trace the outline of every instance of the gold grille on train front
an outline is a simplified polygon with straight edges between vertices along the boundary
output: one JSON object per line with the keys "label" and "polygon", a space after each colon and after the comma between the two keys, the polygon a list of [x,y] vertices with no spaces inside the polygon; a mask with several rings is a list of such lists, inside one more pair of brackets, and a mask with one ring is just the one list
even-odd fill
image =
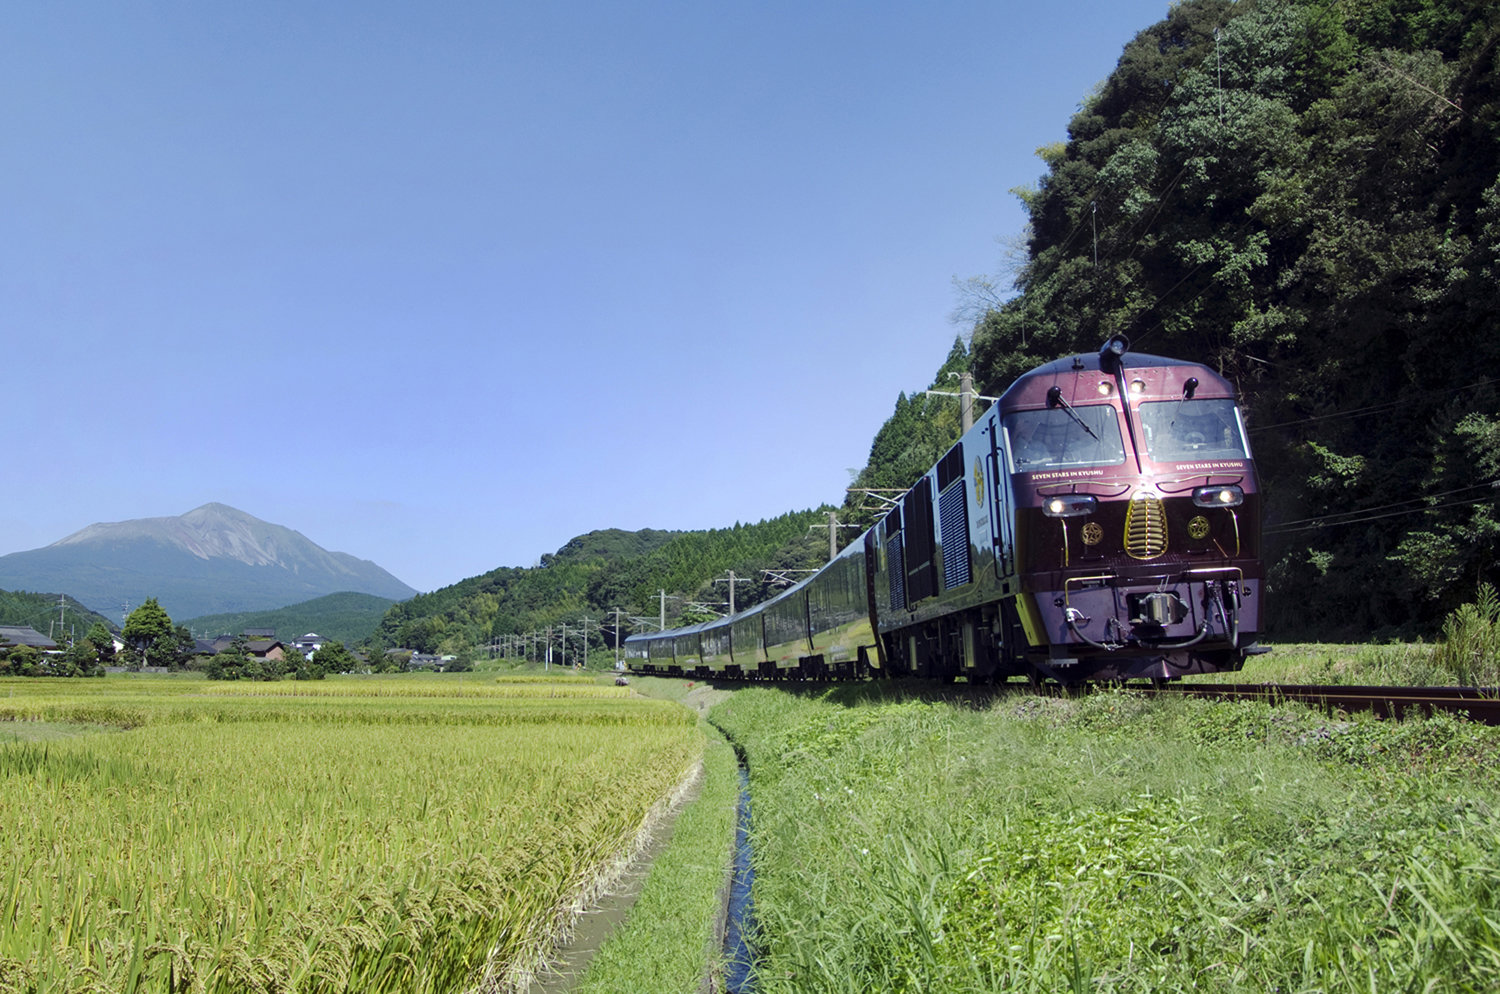
{"label": "gold grille on train front", "polygon": [[1168,539],[1166,518],[1163,503],[1155,494],[1142,490],[1135,494],[1128,507],[1125,528],[1125,551],[1133,558],[1145,560],[1160,556],[1166,551]]}

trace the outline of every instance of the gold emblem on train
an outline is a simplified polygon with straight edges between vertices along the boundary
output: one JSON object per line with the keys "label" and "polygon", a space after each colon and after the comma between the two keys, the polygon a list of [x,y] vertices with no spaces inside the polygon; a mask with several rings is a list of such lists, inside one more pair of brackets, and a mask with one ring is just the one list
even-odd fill
{"label": "gold emblem on train", "polygon": [[976,457],[974,464],[974,470],[973,475],[976,506],[980,508],[984,507],[984,487],[985,479],[983,471],[982,460],[980,457]]}
{"label": "gold emblem on train", "polygon": [[1127,511],[1125,527],[1125,550],[1133,559],[1147,560],[1158,557],[1166,551],[1168,541],[1167,522],[1162,500],[1155,494],[1143,489],[1132,497]]}
{"label": "gold emblem on train", "polygon": [[1210,529],[1210,525],[1206,517],[1199,515],[1192,518],[1188,524],[1188,532],[1191,538],[1195,540],[1202,540],[1208,536]]}
{"label": "gold emblem on train", "polygon": [[1090,521],[1085,523],[1082,529],[1082,540],[1086,546],[1096,546],[1102,542],[1103,538],[1103,528],[1096,522]]}

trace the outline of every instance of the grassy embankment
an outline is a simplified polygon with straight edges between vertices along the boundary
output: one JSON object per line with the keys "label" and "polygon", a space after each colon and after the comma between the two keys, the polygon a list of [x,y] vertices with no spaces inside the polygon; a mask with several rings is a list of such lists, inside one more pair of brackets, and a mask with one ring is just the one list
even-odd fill
{"label": "grassy embankment", "polygon": [[[648,813],[704,751],[704,736],[690,712],[672,703],[627,697],[628,691],[579,681],[496,681],[469,679],[348,679],[302,684],[216,684],[184,680],[4,681],[0,717],[60,738],[0,743],[0,831],[11,857],[0,870],[0,991],[444,991],[498,987],[523,975],[547,948],[578,897],[633,842]],[[110,733],[66,735],[91,725],[113,726]]]}
{"label": "grassy embankment", "polygon": [[1500,985],[1500,745],[1496,731],[1447,718],[1388,724],[1356,716],[1335,720],[1300,707],[1142,698],[1118,691],[1079,699],[1002,696],[983,704],[940,698],[931,688],[866,686],[831,689],[746,689],[717,707],[712,716],[748,753],[755,807],[756,911],[761,931],[758,991],[1250,991],[1491,990]]}

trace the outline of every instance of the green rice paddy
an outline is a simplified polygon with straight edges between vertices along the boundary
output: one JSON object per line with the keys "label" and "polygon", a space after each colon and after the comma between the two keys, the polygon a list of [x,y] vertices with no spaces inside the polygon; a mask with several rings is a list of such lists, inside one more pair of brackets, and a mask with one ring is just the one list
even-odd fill
{"label": "green rice paddy", "polygon": [[628,697],[625,690],[582,682],[488,681],[335,679],[316,685],[211,685],[197,680],[0,681],[0,728],[106,726],[112,731],[0,743],[0,829],[8,854],[0,869],[0,992],[441,991],[516,989],[550,947],[580,893],[630,849],[650,810],[699,760],[705,740],[691,713],[676,704]]}

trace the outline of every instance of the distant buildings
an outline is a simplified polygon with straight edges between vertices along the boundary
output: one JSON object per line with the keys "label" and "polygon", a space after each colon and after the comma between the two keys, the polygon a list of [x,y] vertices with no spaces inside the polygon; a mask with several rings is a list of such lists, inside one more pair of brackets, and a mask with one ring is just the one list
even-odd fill
{"label": "distant buildings", "polygon": [[57,650],[59,648],[57,643],[29,626],[0,626],[0,649],[7,649],[26,646],[45,651]]}

